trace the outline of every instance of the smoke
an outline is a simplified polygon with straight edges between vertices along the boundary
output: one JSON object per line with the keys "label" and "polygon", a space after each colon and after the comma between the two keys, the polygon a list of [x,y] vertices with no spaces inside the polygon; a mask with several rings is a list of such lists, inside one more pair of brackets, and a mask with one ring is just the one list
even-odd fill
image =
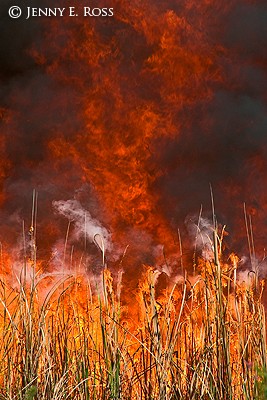
{"label": "smoke", "polygon": [[263,259],[258,259],[255,255],[251,255],[251,257],[250,258],[246,256],[241,257],[240,261],[239,262],[239,267],[237,271],[237,279],[241,284],[242,282],[249,283],[253,283],[256,277],[261,280],[266,279],[267,275],[267,264],[265,256]]}
{"label": "smoke", "polygon": [[214,228],[211,222],[207,219],[200,216],[199,217],[195,216],[188,216],[185,222],[189,235],[194,245],[197,250],[201,251],[202,256],[205,260],[212,261],[214,258]]}
{"label": "smoke", "polygon": [[69,222],[74,224],[74,230],[72,234],[73,239],[77,241],[88,239],[90,243],[96,243],[103,253],[107,250],[107,251],[111,251],[112,249],[111,235],[106,228],[102,226],[100,222],[92,217],[89,211],[85,210],[81,205],[79,201],[75,200],[69,200],[65,201],[61,200],[59,201],[54,201],[53,206],[56,212],[69,220]]}

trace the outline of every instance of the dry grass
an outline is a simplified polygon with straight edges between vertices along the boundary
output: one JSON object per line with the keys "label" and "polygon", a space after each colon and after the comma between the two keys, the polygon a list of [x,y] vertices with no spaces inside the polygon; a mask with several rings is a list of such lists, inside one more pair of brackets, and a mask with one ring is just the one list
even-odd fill
{"label": "dry grass", "polygon": [[[1,327],[0,368],[0,399],[25,400],[38,399],[42,400],[81,399],[85,400],[114,399],[144,400],[161,399],[173,400],[178,399],[226,399],[266,399],[266,348],[265,315],[262,303],[263,282],[259,282],[255,274],[245,284],[236,281],[237,259],[234,255],[224,264],[216,246],[212,261],[199,260],[199,275],[192,278],[185,277],[160,293],[156,293],[157,273],[151,268],[146,267],[132,306],[138,309],[139,317],[134,328],[129,328],[131,309],[125,310],[108,269],[104,270],[97,290],[92,290],[89,278],[85,276],[65,276],[59,280],[35,276],[36,264],[35,258],[25,262],[16,285],[9,283],[3,276],[0,282],[0,323]],[[28,270],[32,271],[31,280],[27,279]]]}

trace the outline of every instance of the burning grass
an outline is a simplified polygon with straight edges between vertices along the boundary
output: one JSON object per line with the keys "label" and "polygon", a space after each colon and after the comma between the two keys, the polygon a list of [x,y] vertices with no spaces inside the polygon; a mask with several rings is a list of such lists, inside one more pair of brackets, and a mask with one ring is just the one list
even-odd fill
{"label": "burning grass", "polygon": [[55,400],[66,399],[127,399],[132,400],[173,399],[264,399],[266,395],[266,348],[265,315],[262,303],[263,283],[257,279],[257,275],[253,273],[246,283],[237,281],[237,257],[232,255],[225,264],[215,246],[213,260],[199,260],[199,275],[192,277],[183,276],[175,282],[169,282],[165,290],[157,291],[158,272],[145,266],[143,276],[133,297],[133,308],[137,309],[138,318],[132,321],[130,305],[127,310],[120,300],[120,283],[115,287],[110,271],[106,267],[98,280],[93,282],[84,274],[66,274],[56,278],[48,275],[39,275],[36,260],[25,260],[16,284],[11,284],[6,275],[1,277],[0,302],[1,343],[0,352],[0,399],[51,399]]}

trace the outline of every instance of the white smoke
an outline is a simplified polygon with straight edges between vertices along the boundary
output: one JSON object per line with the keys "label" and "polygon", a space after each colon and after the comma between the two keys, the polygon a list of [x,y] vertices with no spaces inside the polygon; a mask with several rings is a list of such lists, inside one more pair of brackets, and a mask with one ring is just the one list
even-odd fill
{"label": "white smoke", "polygon": [[238,270],[237,274],[237,278],[238,282],[240,282],[251,283],[256,277],[259,279],[266,279],[267,273],[267,261],[265,257],[261,260],[260,260],[254,255],[250,257],[250,258],[246,256],[241,257],[239,263],[242,268],[242,270]]}
{"label": "white smoke", "polygon": [[[59,201],[54,201],[53,206],[56,212],[61,215],[67,218],[74,226],[74,230],[73,235],[75,240],[83,240],[86,238],[89,242],[94,243],[100,247],[103,253],[105,250],[112,251],[111,235],[105,227],[96,219],[92,217],[89,211],[85,210],[82,206],[79,201],[75,200],[69,200],[65,201],[61,200]],[[101,239],[101,247],[99,245],[100,237]],[[99,240],[96,243],[96,238]]]}
{"label": "white smoke", "polygon": [[194,242],[195,247],[197,250],[201,250],[203,258],[210,261],[214,258],[214,243],[213,245],[214,228],[212,222],[205,218],[193,216],[190,216],[186,218],[185,222],[190,236]]}

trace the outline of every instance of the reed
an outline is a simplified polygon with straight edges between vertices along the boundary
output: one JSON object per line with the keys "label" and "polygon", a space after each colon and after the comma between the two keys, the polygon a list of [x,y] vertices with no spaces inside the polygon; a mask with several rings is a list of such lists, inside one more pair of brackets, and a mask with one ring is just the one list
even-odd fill
{"label": "reed", "polygon": [[232,255],[227,262],[223,261],[220,239],[215,230],[213,259],[198,259],[198,275],[191,277],[186,274],[174,283],[169,282],[165,290],[157,291],[158,271],[146,266],[135,295],[134,307],[138,309],[138,317],[134,322],[134,327],[130,328],[131,309],[126,310],[120,299],[119,291],[114,286],[113,278],[108,268],[104,268],[100,279],[95,284],[85,274],[65,275],[57,279],[38,274],[36,257],[24,261],[17,282],[11,282],[3,274],[0,283],[0,399],[20,400],[103,399],[145,400],[204,399],[210,400],[225,399],[265,399],[267,391],[265,314],[262,299],[264,283],[252,274],[246,283],[237,281],[237,257]]}

